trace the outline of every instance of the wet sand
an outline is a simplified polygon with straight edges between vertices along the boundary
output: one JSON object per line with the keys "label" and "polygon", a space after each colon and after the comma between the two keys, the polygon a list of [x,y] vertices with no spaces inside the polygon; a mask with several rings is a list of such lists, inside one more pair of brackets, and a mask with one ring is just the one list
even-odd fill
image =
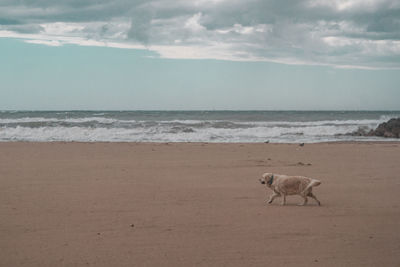
{"label": "wet sand", "polygon": [[[0,143],[0,266],[400,266],[400,143],[335,143],[307,144],[303,147],[293,144],[236,144],[176,143],[164,144],[120,143]],[[270,205],[265,202],[270,193],[257,180],[263,172],[310,176],[323,182],[313,190],[322,203],[319,208],[311,198],[305,207],[296,206],[302,199],[297,196],[287,197],[288,206],[280,206],[280,198]]]}

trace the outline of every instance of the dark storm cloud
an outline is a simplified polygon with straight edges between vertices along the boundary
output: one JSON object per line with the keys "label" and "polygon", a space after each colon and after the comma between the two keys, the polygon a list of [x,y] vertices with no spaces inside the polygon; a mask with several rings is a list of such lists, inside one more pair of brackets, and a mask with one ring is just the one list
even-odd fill
{"label": "dark storm cloud", "polygon": [[187,1],[181,0],[137,1],[117,0],[77,1],[54,1],[2,0],[0,4],[0,30],[14,33],[41,33],[40,38],[71,37],[101,41],[113,41],[122,45],[133,44],[144,44],[164,57],[191,58],[215,58],[237,60],[263,60],[294,64],[318,64],[348,67],[352,66],[370,68],[400,67],[396,60],[400,54],[400,3],[395,0],[364,1],[360,0],[340,0],[328,1],[316,0],[300,1],[286,0],[276,1],[254,0],[243,1],[235,0],[201,0]]}

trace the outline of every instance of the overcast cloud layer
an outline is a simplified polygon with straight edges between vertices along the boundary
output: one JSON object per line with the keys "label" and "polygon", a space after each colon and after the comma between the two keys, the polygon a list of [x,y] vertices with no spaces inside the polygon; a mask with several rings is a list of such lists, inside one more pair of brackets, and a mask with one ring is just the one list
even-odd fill
{"label": "overcast cloud layer", "polygon": [[26,42],[56,46],[72,44],[126,48],[144,48],[157,52],[161,57],[168,58],[213,59],[259,61],[267,61],[291,64],[327,65],[346,68],[400,68],[400,0],[307,0],[303,1],[289,0],[268,1],[264,0],[157,0],[100,0],[92,1],[70,0],[0,0],[0,37],[23,38]]}

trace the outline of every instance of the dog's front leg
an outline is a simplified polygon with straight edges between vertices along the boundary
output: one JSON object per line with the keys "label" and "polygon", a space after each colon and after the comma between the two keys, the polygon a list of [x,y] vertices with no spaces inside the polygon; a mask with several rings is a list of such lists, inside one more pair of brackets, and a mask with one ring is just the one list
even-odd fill
{"label": "dog's front leg", "polygon": [[282,198],[282,203],[280,204],[285,205],[286,203],[286,195],[284,194],[282,194],[283,200]]}
{"label": "dog's front leg", "polygon": [[269,204],[271,204],[276,197],[280,196],[281,195],[275,192],[273,192],[273,193],[270,197],[268,201]]}

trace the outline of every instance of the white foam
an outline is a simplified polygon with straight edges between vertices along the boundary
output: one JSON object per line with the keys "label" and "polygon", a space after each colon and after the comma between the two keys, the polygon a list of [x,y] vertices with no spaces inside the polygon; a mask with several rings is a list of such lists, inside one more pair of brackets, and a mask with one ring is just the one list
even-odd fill
{"label": "white foam", "polygon": [[240,122],[241,124],[265,126],[310,126],[331,125],[377,125],[380,123],[384,122],[386,120],[324,120],[322,121],[313,121],[299,122],[283,121],[279,121],[257,122]]}
{"label": "white foam", "polygon": [[149,122],[161,124],[172,124],[177,123],[185,125],[208,124],[227,123],[240,125],[268,127],[273,126],[284,126],[288,127],[299,126],[311,126],[334,125],[352,125],[369,126],[373,127],[391,118],[388,116],[381,116],[381,118],[377,120],[333,120],[311,121],[300,122],[298,121],[248,121],[244,122],[240,121],[218,120],[169,120],[151,121],[139,120],[141,121],[133,120],[126,120],[98,117],[72,118],[55,118],[33,117],[27,117],[11,119],[7,118],[0,119],[0,124],[11,124],[39,122],[58,122],[75,123],[96,122],[105,124],[120,123],[147,123]]}
{"label": "white foam", "polygon": [[[355,131],[360,127],[368,129],[375,128],[378,124],[388,120],[390,116],[382,116],[378,119],[346,120],[325,120],[300,122],[302,121],[249,121],[243,122],[239,121],[219,120],[160,120],[156,121],[148,120],[126,120],[93,116],[78,118],[50,118],[40,117],[6,118],[0,119],[0,124],[4,124],[0,129],[0,141],[74,141],[89,142],[100,141],[111,142],[122,141],[145,142],[263,142],[267,140],[274,142],[315,142],[349,140],[392,140],[375,137],[366,137],[346,136],[345,134]],[[27,127],[26,123],[33,123],[35,122],[42,123],[33,127]],[[53,123],[62,122],[62,126]]]}
{"label": "white foam", "polygon": [[8,119],[0,119],[0,123],[4,124],[17,123],[21,123],[38,122],[55,122],[59,120],[55,118],[51,118],[33,117],[24,117],[26,118]]}
{"label": "white foam", "polygon": [[122,141],[145,142],[262,142],[268,140],[275,142],[315,142],[341,140],[345,139],[352,140],[363,140],[366,138],[347,136],[336,136],[339,134],[345,134],[357,130],[357,126],[317,126],[295,127],[264,127],[242,128],[229,129],[219,128],[204,128],[196,129],[192,132],[171,132],[169,127],[157,125],[150,127],[122,128],[78,127],[39,127],[33,128],[20,126],[14,127],[4,127],[0,128],[0,141],[69,141],[92,142],[98,141],[113,142]]}
{"label": "white foam", "polygon": [[15,124],[22,123],[44,122],[59,122],[76,123],[95,122],[107,124],[111,124],[117,122],[137,122],[134,120],[120,120],[107,118],[99,117],[74,118],[67,118],[63,119],[57,118],[32,117],[23,117],[25,118],[7,119],[0,119],[0,123],[4,124],[8,124],[15,123]]}

